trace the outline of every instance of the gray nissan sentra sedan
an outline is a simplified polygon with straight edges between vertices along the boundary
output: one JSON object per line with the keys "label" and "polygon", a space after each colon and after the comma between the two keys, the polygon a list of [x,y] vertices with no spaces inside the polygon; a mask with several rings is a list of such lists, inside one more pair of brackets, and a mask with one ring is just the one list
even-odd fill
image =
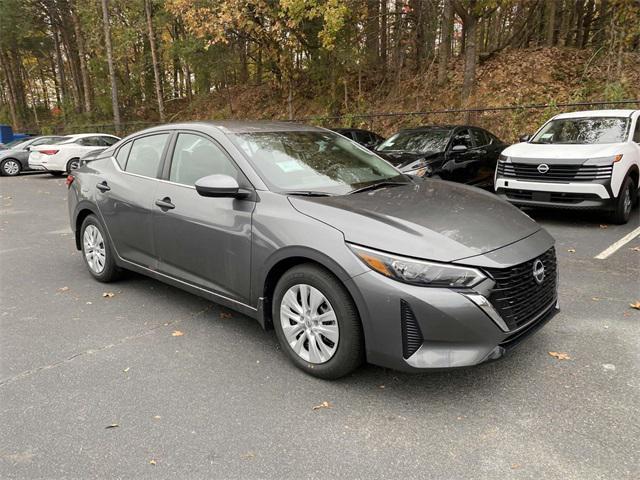
{"label": "gray nissan sentra sedan", "polygon": [[123,269],[142,273],[256,318],[265,329],[273,326],[284,351],[294,364],[306,372],[322,378],[336,378],[351,372],[364,361],[404,371],[470,366],[498,358],[548,321],[557,311],[557,274],[554,241],[546,231],[516,208],[486,192],[460,184],[408,177],[368,150],[329,130],[290,123],[234,122],[202,122],[159,126],[127,137],[83,165],[68,178],[71,225],[89,271],[99,282],[113,281]]}

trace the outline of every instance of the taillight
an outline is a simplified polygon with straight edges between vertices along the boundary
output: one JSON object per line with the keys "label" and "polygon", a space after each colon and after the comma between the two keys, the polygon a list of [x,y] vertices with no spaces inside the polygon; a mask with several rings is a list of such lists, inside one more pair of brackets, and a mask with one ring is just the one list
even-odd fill
{"label": "taillight", "polygon": [[71,185],[75,179],[76,178],[72,175],[68,175],[65,182],[67,187],[70,188]]}
{"label": "taillight", "polygon": [[58,153],[60,151],[58,150],[40,150],[41,155],[42,154],[49,155],[54,155]]}

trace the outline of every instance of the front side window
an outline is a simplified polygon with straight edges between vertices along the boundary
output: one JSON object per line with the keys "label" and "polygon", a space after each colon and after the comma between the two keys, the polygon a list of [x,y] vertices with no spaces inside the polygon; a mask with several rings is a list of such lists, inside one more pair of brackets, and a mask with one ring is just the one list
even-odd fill
{"label": "front side window", "polygon": [[479,147],[488,145],[490,143],[490,139],[487,134],[483,131],[478,129],[473,129],[471,130],[475,144],[475,145]]}
{"label": "front side window", "polygon": [[201,136],[193,134],[182,133],[178,136],[172,158],[169,180],[176,183],[193,186],[197,180],[210,175],[219,174],[228,175],[237,179],[238,173],[232,162],[222,149],[215,143]]}
{"label": "front side window", "polygon": [[617,143],[625,141],[628,129],[628,118],[618,117],[584,117],[580,118],[570,118],[553,120],[546,124],[534,137],[530,143],[547,144],[598,144]]}
{"label": "front side window", "polygon": [[452,140],[452,147],[460,145],[467,147],[469,149],[473,148],[473,143],[468,129],[462,129],[455,134]]}
{"label": "front side window", "polygon": [[407,178],[379,157],[345,138],[330,132],[306,131],[291,131],[287,132],[261,132],[236,134],[231,138],[245,154],[266,184],[277,191],[307,191],[343,194],[358,188],[383,181],[394,181],[405,182]]}
{"label": "front side window", "polygon": [[443,152],[445,150],[451,134],[451,130],[447,129],[431,129],[429,130],[402,131],[394,135],[382,143],[376,150],[383,152],[404,151],[415,153]]}
{"label": "front side window", "polygon": [[633,140],[634,142],[640,144],[640,118],[639,116],[636,120],[636,124],[634,133]]}
{"label": "front side window", "polygon": [[125,168],[127,172],[144,176],[155,178],[157,175],[164,148],[169,137],[169,133],[159,134],[146,136],[133,141],[128,157]]}

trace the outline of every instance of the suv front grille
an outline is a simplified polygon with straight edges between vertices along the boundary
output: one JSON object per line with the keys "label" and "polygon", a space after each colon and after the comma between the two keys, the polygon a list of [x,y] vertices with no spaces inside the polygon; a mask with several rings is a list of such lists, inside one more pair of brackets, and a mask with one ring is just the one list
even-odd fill
{"label": "suv front grille", "polygon": [[603,180],[609,179],[612,175],[613,165],[566,165],[548,164],[549,170],[544,173],[538,172],[538,165],[545,163],[541,160],[540,164],[530,164],[507,162],[499,162],[497,168],[497,172],[501,177],[528,180],[533,180],[557,182],[567,182]]}
{"label": "suv front grille", "polygon": [[[545,311],[556,298],[557,282],[557,270],[555,250],[553,247],[539,257],[506,269],[485,268],[496,283],[488,299],[501,316],[510,330],[515,330],[525,325]],[[543,263],[545,275],[543,281],[539,284],[534,277],[534,263],[539,259]]]}

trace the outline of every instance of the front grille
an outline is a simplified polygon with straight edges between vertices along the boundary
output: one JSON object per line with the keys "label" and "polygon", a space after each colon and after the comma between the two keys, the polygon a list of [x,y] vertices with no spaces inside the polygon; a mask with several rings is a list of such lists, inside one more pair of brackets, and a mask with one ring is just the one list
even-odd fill
{"label": "front grille", "polygon": [[549,170],[545,173],[538,172],[538,166],[543,163],[541,160],[540,164],[530,164],[507,162],[498,162],[497,174],[502,177],[526,180],[532,180],[556,182],[575,182],[601,180],[605,180],[611,177],[613,165],[566,165],[548,164]]}
{"label": "front grille", "polygon": [[[489,300],[501,316],[510,330],[515,330],[528,323],[547,309],[556,298],[557,284],[557,270],[555,250],[553,247],[539,257],[506,269],[497,269],[489,268],[485,269],[497,283],[490,294]],[[542,283],[538,284],[533,275],[534,263],[539,259],[543,262],[545,274]]]}
{"label": "front grille", "polygon": [[401,325],[402,333],[403,355],[405,359],[410,357],[412,355],[419,349],[423,342],[423,337],[421,331],[414,314],[409,305],[406,301],[401,300]]}
{"label": "front grille", "polygon": [[571,193],[565,192],[537,192],[526,190],[506,190],[505,194],[509,200],[522,200],[559,203],[570,204],[576,204],[588,200],[595,200],[601,198],[596,194]]}

